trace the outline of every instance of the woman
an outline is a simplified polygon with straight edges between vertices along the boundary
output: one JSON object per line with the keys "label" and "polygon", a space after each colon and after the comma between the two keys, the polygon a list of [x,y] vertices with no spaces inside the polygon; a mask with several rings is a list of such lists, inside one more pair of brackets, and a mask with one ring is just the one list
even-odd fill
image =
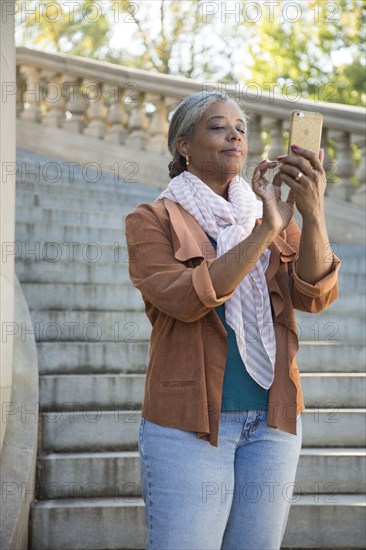
{"label": "woman", "polygon": [[[325,174],[322,165],[323,151],[319,159],[311,152],[293,146],[293,154],[280,157],[277,162],[262,161],[253,174],[252,187],[240,177],[248,149],[245,115],[227,95],[216,92],[201,92],[186,98],[176,109],[170,122],[168,144],[173,160],[170,164],[171,182],[152,204],[139,204],[125,219],[131,281],[141,292],[152,328],[149,359],[138,442],[148,535],[146,548],[150,550],[197,549],[279,549],[287,522],[302,439],[301,413],[304,407],[295,355],[298,349],[298,338],[293,309],[311,312],[322,311],[337,298],[337,276],[341,261],[330,251],[324,214]],[[295,201],[303,220],[302,234],[292,218]],[[279,162],[279,171],[271,184],[264,174]],[[286,201],[281,200],[281,183],[290,187]],[[319,256],[314,259],[314,242]]]}

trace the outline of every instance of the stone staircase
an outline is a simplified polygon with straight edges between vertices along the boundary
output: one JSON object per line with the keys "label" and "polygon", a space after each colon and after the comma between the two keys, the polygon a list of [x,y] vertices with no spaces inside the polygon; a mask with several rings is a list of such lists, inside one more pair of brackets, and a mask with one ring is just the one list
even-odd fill
{"label": "stone staircase", "polygon": [[[18,178],[16,220],[16,270],[28,302],[37,341],[40,376],[40,415],[36,499],[32,508],[30,546],[32,550],[72,550],[145,549],[146,530],[140,480],[137,435],[148,356],[150,328],[140,293],[130,283],[124,233],[124,215],[141,202],[152,202],[160,191],[156,187],[140,184],[117,184],[107,175],[95,184],[84,182],[77,170],[73,183],[63,179],[54,184],[27,176]],[[340,274],[340,297],[325,313],[313,315],[297,312],[301,344],[298,358],[307,410],[303,414],[303,445],[289,520],[282,548],[365,548],[365,410],[365,251],[362,246],[346,244],[336,252],[343,261]],[[19,149],[17,160],[26,163],[58,161]]]}

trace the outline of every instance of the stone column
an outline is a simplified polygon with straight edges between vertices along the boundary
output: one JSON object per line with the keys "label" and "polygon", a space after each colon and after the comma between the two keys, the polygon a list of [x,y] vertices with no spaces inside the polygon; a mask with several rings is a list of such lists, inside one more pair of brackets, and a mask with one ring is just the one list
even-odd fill
{"label": "stone column", "polygon": [[133,100],[132,107],[132,111],[130,116],[128,125],[129,133],[126,140],[126,145],[133,147],[137,150],[145,150],[148,139],[147,129],[148,125],[148,121],[143,108],[144,96],[143,92],[137,95],[137,100]]}
{"label": "stone column", "polygon": [[26,81],[23,74],[20,71],[20,67],[19,64],[16,68],[16,117],[19,118],[24,109],[24,96],[26,89]]}
{"label": "stone column", "polygon": [[335,141],[337,145],[336,172],[336,176],[337,182],[330,188],[331,195],[347,201],[350,201],[355,188],[353,180],[353,176],[355,175],[355,166],[352,158],[351,143],[351,136],[349,132],[337,132],[332,132],[332,137]]}
{"label": "stone column", "polygon": [[28,107],[21,112],[21,118],[36,122],[41,122],[41,112],[40,110],[41,94],[40,70],[36,66],[30,65],[23,65],[19,68],[26,80],[26,90],[24,94],[24,103],[28,104]]}
{"label": "stone column", "polygon": [[273,119],[275,120],[270,120],[268,125],[270,134],[270,146],[267,155],[269,160],[275,160],[277,156],[286,154],[286,151],[284,143],[283,132],[283,125],[282,127],[283,121],[280,119]]}
{"label": "stone column", "polygon": [[64,128],[69,131],[75,133],[82,133],[85,125],[85,115],[84,115],[87,105],[81,93],[81,79],[74,75],[64,74],[61,80],[65,84],[67,100],[66,107],[66,111],[70,113],[70,118],[66,118]]}
{"label": "stone column", "polygon": [[244,167],[244,172],[243,176],[246,181],[251,181],[252,176],[256,165],[257,165],[263,160],[264,148],[264,143],[262,137],[262,118],[260,115],[256,115],[251,119],[249,123],[248,140],[248,151],[246,163]]}
{"label": "stone column", "polygon": [[150,138],[147,144],[147,150],[152,153],[157,154],[163,154],[167,152],[167,136],[168,128],[166,107],[163,96],[152,94],[148,94],[145,100],[154,104],[155,108],[149,129]]}
{"label": "stone column", "polygon": [[360,204],[366,206],[366,142],[364,137],[355,136],[354,141],[359,148],[361,152],[361,157],[360,164],[357,171],[356,176],[360,183],[360,187],[357,188],[351,198],[352,202]]}
{"label": "stone column", "polygon": [[48,70],[43,70],[42,75],[46,82],[44,87],[42,93],[47,109],[46,113],[42,120],[42,124],[49,127],[62,128],[64,123],[65,117],[66,98],[64,97],[62,89],[63,77],[61,74]]}
{"label": "stone column", "polygon": [[87,120],[87,125],[84,130],[84,134],[101,139],[104,137],[105,129],[105,123],[107,116],[107,110],[104,104],[103,89],[103,83],[84,78],[83,85],[83,96],[89,105],[86,112]]}
{"label": "stone column", "polygon": [[336,163],[329,154],[328,150],[329,144],[329,134],[328,129],[323,127],[322,133],[321,144],[321,148],[324,149],[324,157],[323,166],[327,175],[327,186],[325,192],[326,197],[331,193],[332,187],[334,184],[334,175],[336,167]]}
{"label": "stone column", "polygon": [[[0,266],[0,311],[3,331],[11,330],[11,326],[14,321],[14,263],[15,255],[15,199],[16,179],[15,175],[16,161],[16,94],[9,94],[4,101],[0,101],[0,167],[2,172],[0,209],[1,213],[0,220],[2,255]],[[16,65],[14,35],[14,16],[0,17],[0,70],[1,86],[5,83],[16,83]],[[0,348],[0,394],[2,410],[5,410],[6,404],[11,402],[12,388],[13,351],[14,338],[9,334],[5,337],[3,332],[2,341]],[[6,414],[0,424],[0,450],[1,450],[6,430],[7,420]],[[4,329],[7,322],[8,330]]]}
{"label": "stone column", "polygon": [[105,135],[104,140],[111,143],[124,144],[127,136],[127,132],[128,116],[123,104],[124,94],[122,87],[115,83],[108,89],[110,101],[107,120],[108,126]]}

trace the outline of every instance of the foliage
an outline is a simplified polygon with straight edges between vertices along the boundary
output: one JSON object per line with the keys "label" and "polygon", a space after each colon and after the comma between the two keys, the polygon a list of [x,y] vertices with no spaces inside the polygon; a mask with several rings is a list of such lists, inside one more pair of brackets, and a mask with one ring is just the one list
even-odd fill
{"label": "foliage", "polygon": [[[269,2],[230,2],[238,8],[236,15],[227,9],[229,2],[208,2],[216,11],[210,15],[205,0],[156,0],[152,1],[100,0],[82,0],[70,3],[75,5],[71,15],[66,2],[61,0],[27,1],[27,17],[21,17],[21,8],[16,16],[16,29],[17,44],[103,60],[153,71],[230,84],[251,82],[258,86],[284,93],[287,98],[296,97],[296,93],[308,99],[362,105],[366,104],[365,79],[365,47],[366,5],[363,0],[335,0],[331,2],[299,0],[290,4],[297,6],[302,15],[296,21],[296,13],[291,12],[288,0]],[[117,30],[123,33],[133,30],[128,46],[113,48],[109,45]],[[261,17],[257,17],[247,8],[250,4],[259,6]],[[26,3],[18,0],[18,5]]]}

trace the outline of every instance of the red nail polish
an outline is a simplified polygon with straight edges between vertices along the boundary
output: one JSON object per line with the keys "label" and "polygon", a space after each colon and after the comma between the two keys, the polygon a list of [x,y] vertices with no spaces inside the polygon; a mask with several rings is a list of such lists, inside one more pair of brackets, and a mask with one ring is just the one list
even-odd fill
{"label": "red nail polish", "polygon": [[281,160],[285,158],[287,155],[283,155],[281,156],[277,156],[276,158],[277,160]]}
{"label": "red nail polish", "polygon": [[300,151],[302,150],[302,148],[296,145],[291,145],[291,148],[295,150]]}

